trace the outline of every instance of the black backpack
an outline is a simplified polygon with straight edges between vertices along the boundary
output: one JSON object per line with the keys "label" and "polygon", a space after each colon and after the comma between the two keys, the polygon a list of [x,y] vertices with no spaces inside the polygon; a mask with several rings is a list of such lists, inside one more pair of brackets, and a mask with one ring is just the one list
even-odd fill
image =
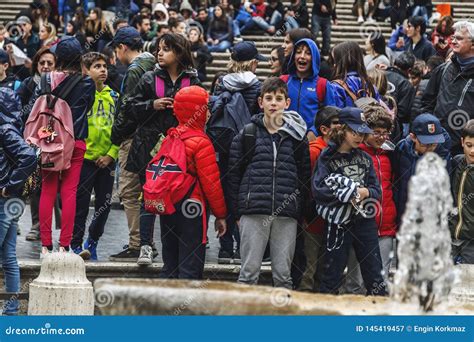
{"label": "black backpack", "polygon": [[251,115],[248,109],[244,97],[238,92],[232,93],[228,91],[224,91],[213,100],[210,107],[211,111],[211,116],[207,125],[206,133],[209,137],[215,148],[217,161],[221,170],[225,169],[227,164],[231,145],[233,139],[251,120]]}

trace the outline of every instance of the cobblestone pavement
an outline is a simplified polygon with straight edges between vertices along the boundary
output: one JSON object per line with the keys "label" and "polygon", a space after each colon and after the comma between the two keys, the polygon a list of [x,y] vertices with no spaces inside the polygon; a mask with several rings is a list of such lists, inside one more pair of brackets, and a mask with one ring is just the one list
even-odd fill
{"label": "cobblestone pavement", "polygon": [[[98,255],[99,261],[108,261],[109,255],[114,254],[122,250],[123,246],[128,243],[128,229],[124,210],[111,210],[105,229],[104,235],[100,239],[98,247]],[[19,260],[39,259],[41,245],[40,241],[26,241],[25,238],[31,227],[30,205],[25,208],[24,213],[20,219],[19,224],[21,235],[17,236],[17,255]],[[217,258],[219,243],[214,230],[214,218],[211,217],[208,234],[209,242],[209,247],[206,254],[206,263],[217,263]],[[159,218],[156,220],[154,236],[156,245],[160,254],[154,261],[161,262],[161,248]],[[53,239],[55,246],[57,246],[60,230],[53,229]],[[93,207],[89,213],[91,217],[93,213]],[[55,226],[53,219],[53,227]]]}

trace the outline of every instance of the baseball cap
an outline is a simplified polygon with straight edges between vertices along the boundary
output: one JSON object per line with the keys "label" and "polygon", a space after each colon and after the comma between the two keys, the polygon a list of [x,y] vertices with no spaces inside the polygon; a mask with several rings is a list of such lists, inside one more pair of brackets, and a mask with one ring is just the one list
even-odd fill
{"label": "baseball cap", "polygon": [[428,113],[424,113],[416,117],[413,121],[411,126],[411,130],[416,136],[420,142],[420,143],[425,145],[430,144],[436,144],[445,142],[445,138],[443,134],[443,130],[440,122],[438,118],[433,115]]}
{"label": "baseball cap", "polygon": [[71,60],[75,58],[80,58],[82,52],[82,48],[80,43],[75,37],[69,36],[65,36],[56,44],[51,47],[50,51],[56,55],[58,59]]}
{"label": "baseball cap", "polygon": [[259,54],[254,42],[248,41],[243,41],[235,44],[232,50],[231,57],[234,61],[241,62],[256,59],[260,61],[267,61],[268,59],[262,55]]}
{"label": "baseball cap", "polygon": [[113,48],[121,44],[123,44],[132,47],[142,47],[143,41],[139,32],[136,28],[130,26],[126,26],[121,28],[117,31],[110,44]]}
{"label": "baseball cap", "polygon": [[0,63],[2,64],[9,63],[9,58],[8,54],[5,50],[1,49],[0,50]]}
{"label": "baseball cap", "polygon": [[367,123],[363,112],[361,109],[352,107],[344,107],[339,113],[339,121],[341,124],[345,124],[349,126],[353,130],[358,133],[363,134],[372,134],[373,132],[369,127]]}
{"label": "baseball cap", "polygon": [[20,16],[16,21],[17,24],[31,24],[31,21],[29,17],[25,16]]}

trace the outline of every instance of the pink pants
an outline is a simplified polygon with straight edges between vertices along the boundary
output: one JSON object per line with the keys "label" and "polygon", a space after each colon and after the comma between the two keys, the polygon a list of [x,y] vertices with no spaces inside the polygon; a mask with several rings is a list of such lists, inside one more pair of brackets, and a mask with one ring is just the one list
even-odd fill
{"label": "pink pants", "polygon": [[86,148],[85,142],[77,139],[74,149],[70,169],[61,172],[53,171],[42,171],[42,188],[41,192],[39,213],[41,241],[43,246],[52,246],[52,217],[54,204],[59,186],[62,205],[62,217],[61,221],[60,246],[68,247],[72,238],[76,209],[76,195]]}

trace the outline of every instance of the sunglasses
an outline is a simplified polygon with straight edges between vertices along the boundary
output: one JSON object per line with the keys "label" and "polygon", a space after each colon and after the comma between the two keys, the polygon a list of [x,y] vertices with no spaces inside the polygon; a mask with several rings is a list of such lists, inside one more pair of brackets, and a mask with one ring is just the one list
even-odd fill
{"label": "sunglasses", "polygon": [[52,66],[54,63],[50,61],[41,61],[40,60],[39,65],[43,66],[45,65]]}

